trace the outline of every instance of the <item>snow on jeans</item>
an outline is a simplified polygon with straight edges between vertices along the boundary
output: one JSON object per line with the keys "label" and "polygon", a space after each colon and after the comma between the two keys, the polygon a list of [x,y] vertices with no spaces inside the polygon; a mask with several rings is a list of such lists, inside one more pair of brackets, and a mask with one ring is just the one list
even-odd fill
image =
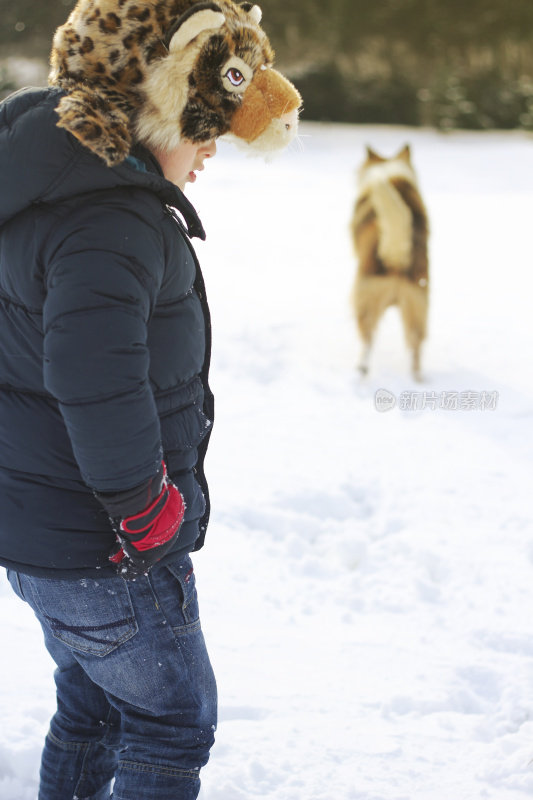
{"label": "snow on jeans", "polygon": [[[42,756],[39,800],[114,800],[194,800],[200,791],[199,769],[207,763],[216,725],[216,685],[200,625],[194,574],[188,555],[170,566],[155,566],[148,575],[126,583],[122,578],[62,580],[32,577],[9,570],[7,575],[15,592],[32,607],[44,631],[46,647],[57,665],[55,673],[58,709],[51,721]],[[111,778],[116,778],[111,796]]]}

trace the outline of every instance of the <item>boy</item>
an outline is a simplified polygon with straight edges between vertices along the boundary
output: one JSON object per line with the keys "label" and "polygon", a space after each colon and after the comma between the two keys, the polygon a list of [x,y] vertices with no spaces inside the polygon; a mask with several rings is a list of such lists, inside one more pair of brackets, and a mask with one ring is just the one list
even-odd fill
{"label": "boy", "polygon": [[[39,800],[109,800],[113,780],[113,800],[193,800],[199,793],[199,771],[208,759],[216,724],[216,685],[201,631],[191,554],[203,545],[210,506],[203,464],[214,416],[208,380],[211,330],[203,280],[189,237],[205,237],[199,218],[181,190],[216,152],[215,138],[231,129],[236,112],[244,140],[285,143],[293,135],[299,95],[270,66],[268,41],[259,27],[260,9],[247,3],[159,3],[117,2],[81,0],[54,40],[52,89],[22,90],[0,105],[0,154],[3,183],[0,207],[0,556],[14,591],[32,607],[43,629],[46,646],[56,663],[57,711],[51,722],[42,757]],[[279,96],[283,114],[257,126],[258,99],[265,84],[270,87],[260,116],[269,115],[276,91],[292,93],[292,106]]]}

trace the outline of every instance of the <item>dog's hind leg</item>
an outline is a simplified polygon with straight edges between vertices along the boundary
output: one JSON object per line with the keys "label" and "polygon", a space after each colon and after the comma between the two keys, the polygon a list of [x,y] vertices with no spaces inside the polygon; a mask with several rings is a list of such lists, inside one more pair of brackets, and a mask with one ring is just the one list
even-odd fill
{"label": "dog's hind leg", "polygon": [[373,342],[369,341],[364,343],[358,365],[358,369],[361,375],[365,376],[368,374],[369,366],[369,362],[372,344]]}
{"label": "dog's hind leg", "polygon": [[412,356],[412,372],[414,379],[418,381],[422,380],[420,359],[421,345],[426,336],[428,303],[427,290],[404,280],[400,291],[399,302],[407,344]]}
{"label": "dog's hind leg", "polygon": [[423,378],[421,373],[420,364],[420,357],[421,341],[422,340],[418,339],[412,343],[412,374],[414,379],[418,382],[422,382]]}
{"label": "dog's hind leg", "polygon": [[375,332],[378,324],[384,312],[395,300],[395,282],[384,276],[369,276],[362,278],[356,282],[353,296],[355,317],[363,344],[363,348],[358,368],[362,375],[367,375],[369,368],[369,361]]}
{"label": "dog's hind leg", "polygon": [[369,363],[375,330],[380,316],[375,307],[367,303],[368,297],[363,283],[360,287],[355,299],[355,311],[357,324],[359,332],[363,345],[357,369],[363,376],[367,375],[369,370]]}

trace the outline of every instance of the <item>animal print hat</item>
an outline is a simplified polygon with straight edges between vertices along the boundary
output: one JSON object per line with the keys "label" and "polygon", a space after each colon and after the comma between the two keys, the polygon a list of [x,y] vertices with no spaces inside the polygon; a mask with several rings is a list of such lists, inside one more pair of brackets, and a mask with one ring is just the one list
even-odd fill
{"label": "animal print hat", "polygon": [[225,134],[261,153],[284,148],[295,137],[301,98],[293,85],[272,67],[273,53],[267,37],[260,26],[261,10],[256,4],[223,0],[200,2],[193,0],[79,0],[66,23],[57,29],[53,42],[49,83],[67,90],[57,107],[59,124],[112,167],[126,159],[135,140],[156,149],[172,149],[184,139],[199,143]]}

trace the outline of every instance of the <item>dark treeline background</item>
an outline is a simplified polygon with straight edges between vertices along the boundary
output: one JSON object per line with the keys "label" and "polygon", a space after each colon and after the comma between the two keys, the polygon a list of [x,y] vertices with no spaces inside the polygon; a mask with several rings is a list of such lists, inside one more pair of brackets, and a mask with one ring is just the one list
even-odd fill
{"label": "dark treeline background", "polygon": [[[533,130],[533,0],[347,0],[259,0],[263,13],[263,23],[277,52],[277,65],[293,79],[304,97],[304,118],[317,120],[428,125],[444,128],[521,128]],[[46,58],[54,28],[65,20],[74,3],[69,0],[0,0],[0,86],[6,94],[13,82],[4,60],[13,55]]]}

